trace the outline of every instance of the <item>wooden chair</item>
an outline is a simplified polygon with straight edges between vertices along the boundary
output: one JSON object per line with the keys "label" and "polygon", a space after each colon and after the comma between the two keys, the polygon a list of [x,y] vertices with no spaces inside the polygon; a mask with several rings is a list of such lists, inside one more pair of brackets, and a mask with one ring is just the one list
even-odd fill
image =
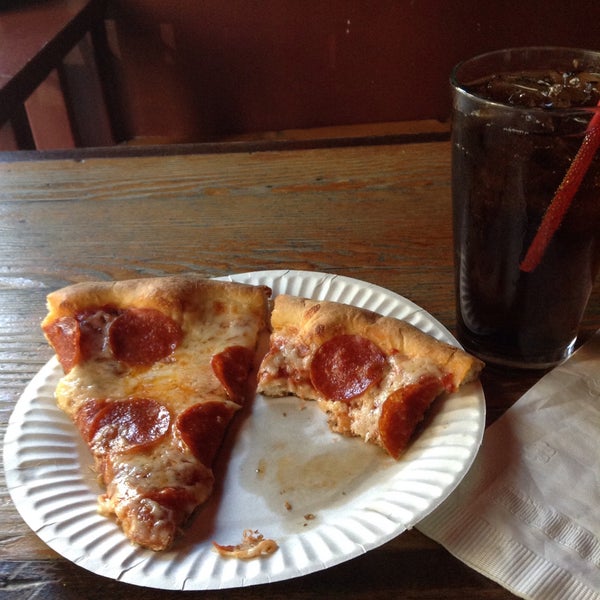
{"label": "wooden chair", "polygon": [[[13,2],[0,5],[0,150],[64,148],[88,145],[104,145],[114,143],[105,103],[101,80],[96,69],[96,43],[103,40],[104,0],[51,0],[36,2]],[[93,115],[93,127],[89,127],[89,114]]]}

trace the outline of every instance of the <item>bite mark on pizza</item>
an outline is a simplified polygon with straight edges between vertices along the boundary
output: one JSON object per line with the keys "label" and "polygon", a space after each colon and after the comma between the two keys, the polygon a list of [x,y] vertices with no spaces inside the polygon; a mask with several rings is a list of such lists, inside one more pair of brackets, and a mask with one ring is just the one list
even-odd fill
{"label": "bite mark on pizza", "polygon": [[380,446],[394,458],[398,458],[407,447],[418,425],[435,399],[445,393],[453,393],[462,385],[475,379],[483,367],[482,362],[459,349],[439,341],[401,320],[382,316],[368,310],[330,301],[319,301],[279,294],[275,299],[271,319],[272,330],[269,349],[259,369],[257,390],[265,395],[277,397],[292,394],[306,400],[315,400],[327,415],[330,429],[344,435],[355,436]]}

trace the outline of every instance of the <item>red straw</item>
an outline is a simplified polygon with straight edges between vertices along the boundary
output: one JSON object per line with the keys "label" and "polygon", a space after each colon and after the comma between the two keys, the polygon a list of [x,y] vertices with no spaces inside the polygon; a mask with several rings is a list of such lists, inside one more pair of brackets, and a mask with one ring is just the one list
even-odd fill
{"label": "red straw", "polygon": [[581,146],[578,151],[546,212],[537,232],[520,266],[521,271],[532,272],[539,264],[554,234],[561,224],[564,216],[568,209],[585,175],[596,152],[600,146],[600,112],[596,112],[588,125],[587,131]]}

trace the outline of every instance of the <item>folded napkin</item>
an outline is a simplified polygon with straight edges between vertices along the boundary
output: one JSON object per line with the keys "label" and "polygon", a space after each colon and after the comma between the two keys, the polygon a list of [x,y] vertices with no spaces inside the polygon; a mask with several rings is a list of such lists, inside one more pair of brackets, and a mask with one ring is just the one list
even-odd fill
{"label": "folded napkin", "polygon": [[472,468],[458,487],[440,507],[418,525],[418,529],[438,542],[459,559],[520,597],[535,600],[600,600],[600,330],[568,360],[547,374],[495,423],[486,430],[481,448]]}

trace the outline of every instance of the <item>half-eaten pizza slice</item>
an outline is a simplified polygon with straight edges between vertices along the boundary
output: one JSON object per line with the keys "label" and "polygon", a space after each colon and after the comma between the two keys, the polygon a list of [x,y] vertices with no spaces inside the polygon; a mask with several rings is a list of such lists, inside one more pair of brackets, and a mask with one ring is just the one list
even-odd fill
{"label": "half-eaten pizza slice", "polygon": [[258,377],[258,391],[268,396],[281,396],[293,394],[303,399],[314,400],[327,415],[331,431],[350,436],[356,436],[380,446],[395,459],[405,450],[417,426],[434,400],[442,394],[454,392],[463,384],[477,378],[484,364],[460,349],[439,341],[402,320],[382,316],[368,310],[330,301],[317,301],[280,294],[275,298],[271,321],[270,347],[260,366]]}
{"label": "half-eaten pizza slice", "polygon": [[269,288],[217,281],[189,275],[110,282],[80,283],[51,293],[47,298],[49,313],[41,325],[65,372],[56,389],[57,404],[71,417],[91,451],[99,479],[107,489],[99,498],[100,512],[115,515],[127,537],[136,544],[156,550],[168,549],[192,512],[210,496],[215,478],[211,466],[232,417],[238,412],[255,382],[255,353],[260,332],[267,328]]}

